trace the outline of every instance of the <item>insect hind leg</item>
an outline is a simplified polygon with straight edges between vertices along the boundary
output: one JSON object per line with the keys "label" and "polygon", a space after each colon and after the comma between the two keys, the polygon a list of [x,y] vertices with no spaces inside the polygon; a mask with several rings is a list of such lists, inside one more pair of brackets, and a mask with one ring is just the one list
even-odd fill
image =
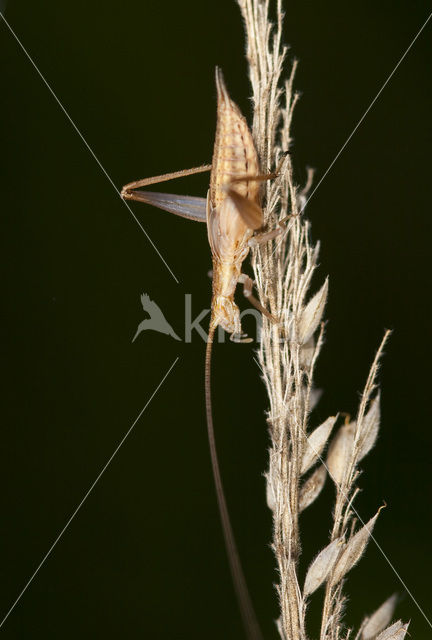
{"label": "insect hind leg", "polygon": [[123,198],[133,199],[133,190],[171,180],[211,170],[211,165],[201,165],[203,166],[195,167],[190,169],[182,170],[161,175],[147,178],[131,182],[124,186],[123,186],[121,194]]}

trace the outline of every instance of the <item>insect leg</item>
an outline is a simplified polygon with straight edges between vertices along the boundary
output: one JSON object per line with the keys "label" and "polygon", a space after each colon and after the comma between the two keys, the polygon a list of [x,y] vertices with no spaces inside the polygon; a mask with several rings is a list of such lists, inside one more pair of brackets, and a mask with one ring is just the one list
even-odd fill
{"label": "insect leg", "polygon": [[125,199],[138,201],[146,203],[188,219],[206,223],[207,219],[206,210],[206,199],[197,197],[144,191],[138,190],[138,188],[201,172],[207,171],[211,169],[211,165],[204,165],[204,166],[148,178],[132,182],[124,186],[121,193],[121,197]]}
{"label": "insect leg", "polygon": [[276,228],[270,231],[257,234],[253,236],[249,239],[248,243],[250,247],[256,247],[257,245],[265,243],[273,239],[279,235],[284,230],[286,218],[282,220]]}
{"label": "insect leg", "polygon": [[206,223],[207,219],[206,213],[207,205],[205,198],[146,191],[136,190],[135,191],[127,192],[121,196],[124,198],[146,203],[184,218],[195,221]]}
{"label": "insect leg", "polygon": [[247,226],[251,229],[256,230],[263,226],[263,212],[261,207],[255,202],[239,194],[232,186],[237,183],[244,182],[260,182],[270,180],[277,178],[280,173],[281,167],[288,154],[284,154],[275,171],[267,174],[244,175],[233,178],[225,188],[226,193],[234,203],[238,212]]}
{"label": "insect leg", "polygon": [[202,165],[202,166],[161,175],[139,180],[129,183],[123,187],[121,193],[122,197],[127,197],[132,198],[132,194],[130,192],[135,189],[179,178],[198,173],[209,171],[211,170],[212,165]]}
{"label": "insect leg", "polygon": [[245,274],[242,273],[238,279],[238,283],[243,284],[243,292],[244,296],[248,299],[250,303],[254,306],[273,323],[278,324],[278,319],[276,318],[268,311],[262,306],[256,297],[252,294],[253,282],[251,278]]}
{"label": "insect leg", "polygon": [[286,228],[288,220],[292,218],[295,214],[290,214],[278,222],[278,226],[274,229],[269,231],[260,233],[253,236],[249,239],[248,243],[250,247],[256,247],[257,245],[265,243],[273,239],[282,233]]}
{"label": "insect leg", "polygon": [[275,238],[281,234],[286,228],[288,220],[294,217],[299,215],[299,213],[294,213],[289,215],[278,221],[278,226],[274,229],[269,231],[256,234],[249,239],[248,244],[251,247],[256,247],[257,245],[265,243]]}
{"label": "insect leg", "polygon": [[[289,154],[289,152],[284,152],[281,159],[274,172],[266,173],[268,174],[248,175],[238,176],[230,181],[230,184],[234,184],[239,182],[248,181],[258,181],[260,182],[275,179],[279,176],[282,167],[285,161]],[[302,195],[307,188],[306,194],[309,189],[309,171],[312,171],[313,176],[313,170],[308,170],[308,182],[305,188],[302,192]]]}

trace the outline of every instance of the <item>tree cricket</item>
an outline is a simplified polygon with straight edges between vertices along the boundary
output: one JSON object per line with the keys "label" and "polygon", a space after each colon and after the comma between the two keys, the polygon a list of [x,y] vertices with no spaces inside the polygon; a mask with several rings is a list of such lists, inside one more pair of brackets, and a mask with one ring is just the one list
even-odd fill
{"label": "tree cricket", "polygon": [[[226,504],[217,455],[212,414],[210,381],[212,345],[216,328],[220,325],[230,336],[231,340],[241,342],[250,341],[242,331],[239,308],[233,299],[237,284],[242,284],[244,295],[264,314],[272,321],[276,321],[252,294],[252,279],[242,273],[242,264],[254,244],[268,241],[279,233],[282,227],[266,232],[256,233],[263,225],[264,218],[260,200],[260,186],[262,181],[275,178],[279,172],[261,175],[258,156],[247,122],[227,91],[221,71],[216,68],[217,106],[217,125],[212,164],[136,181],[124,186],[121,194],[123,198],[147,203],[188,219],[206,223],[213,264],[211,314],[205,361],[205,392],[208,435],[213,473],[224,536],[233,580],[245,627],[249,638],[256,640],[262,637],[249,595],[239,558]],[[211,171],[209,191],[206,198],[141,191],[139,188],[206,171]]]}

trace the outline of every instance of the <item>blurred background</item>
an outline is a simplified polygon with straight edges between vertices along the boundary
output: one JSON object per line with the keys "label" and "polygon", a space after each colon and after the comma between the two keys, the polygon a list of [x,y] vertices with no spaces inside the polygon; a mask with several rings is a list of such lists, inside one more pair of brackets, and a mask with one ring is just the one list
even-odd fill
{"label": "blurred background", "polygon": [[[148,330],[132,343],[137,326],[146,317],[139,298],[144,291],[158,303],[176,332],[184,338],[184,294],[191,293],[194,316],[210,305],[210,254],[204,227],[137,203],[131,207],[177,278],[177,284],[7,28],[0,22],[1,117],[2,335],[2,396],[0,558],[0,618],[4,616],[174,361],[179,360],[0,631],[4,638],[244,638],[225,555],[210,467],[204,415],[203,374],[204,342],[196,335],[191,345]],[[309,203],[313,239],[322,243],[318,284],[330,274],[326,340],[317,371],[317,385],[325,391],[312,419],[313,426],[337,411],[355,412],[370,364],[386,327],[394,330],[381,369],[383,423],[377,448],[365,460],[357,509],[366,521],[384,501],[388,504],[375,529],[376,539],[426,615],[431,619],[430,576],[431,443],[430,412],[430,206],[431,20]],[[138,0],[71,2],[9,0],[5,17],[118,189],[131,180],[210,162],[215,128],[214,65],[222,66],[230,93],[246,115],[251,116],[243,28],[235,0],[142,2]],[[285,2],[285,41],[300,61],[295,87],[303,93],[294,117],[292,152],[299,182],[304,182],[306,165],[315,167],[320,179],[427,18],[431,5],[424,0],[345,2]],[[215,348],[214,371],[215,424],[225,487],[246,575],[266,639],[277,638],[274,620],[278,614],[273,556],[270,550],[271,520],[265,502],[263,473],[267,466],[266,397],[253,356],[254,346],[226,344]],[[348,580],[347,625],[356,626],[395,590],[401,594],[398,616],[411,621],[410,631],[417,640],[429,638],[432,630],[374,543]],[[334,490],[329,481],[321,497],[302,516],[303,549],[301,575],[327,539]],[[204,174],[167,186],[167,190],[205,196],[209,176]],[[321,591],[311,601],[310,636],[317,637]]]}

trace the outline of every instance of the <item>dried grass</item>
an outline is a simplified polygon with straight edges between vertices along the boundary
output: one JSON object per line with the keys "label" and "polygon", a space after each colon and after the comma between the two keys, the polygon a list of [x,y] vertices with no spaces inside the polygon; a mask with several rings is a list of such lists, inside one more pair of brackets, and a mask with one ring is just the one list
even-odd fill
{"label": "dried grass", "polygon": [[[340,426],[332,438],[326,459],[323,453],[338,418],[332,417],[314,429],[308,420],[316,398],[313,387],[314,367],[323,343],[324,326],[322,321],[328,287],[326,279],[315,296],[310,293],[311,281],[317,266],[319,246],[311,244],[309,224],[303,214],[309,183],[303,191],[295,184],[291,159],[287,154],[279,179],[266,183],[264,197],[265,225],[271,229],[288,216],[287,230],[271,242],[254,248],[252,262],[261,304],[282,321],[277,326],[264,318],[258,356],[269,399],[268,421],[270,438],[269,467],[266,475],[268,503],[273,515],[273,549],[277,565],[280,614],[277,624],[281,638],[285,640],[307,640],[306,617],[310,597],[324,584],[324,593],[320,640],[338,640],[350,636],[343,623],[346,575],[359,560],[367,545],[379,512],[365,524],[358,525],[353,503],[358,491],[356,484],[359,473],[359,462],[374,447],[379,425],[379,395],[376,390],[378,365],[388,333],[384,337],[373,363],[360,403],[356,420]],[[287,81],[281,81],[287,50],[282,43],[282,2],[276,0],[274,26],[269,19],[270,0],[237,0],[245,22],[247,41],[247,53],[253,98],[253,134],[263,171],[274,170],[290,147],[290,126],[298,95],[292,91],[296,62],[292,64]],[[301,550],[300,533],[300,513],[317,499],[328,473],[335,484],[336,494],[330,538],[310,566],[303,585],[299,578],[298,567]],[[398,622],[383,631],[392,618],[396,600],[393,596],[362,624],[356,637],[364,640],[375,638],[390,640],[403,639],[408,627]]]}

